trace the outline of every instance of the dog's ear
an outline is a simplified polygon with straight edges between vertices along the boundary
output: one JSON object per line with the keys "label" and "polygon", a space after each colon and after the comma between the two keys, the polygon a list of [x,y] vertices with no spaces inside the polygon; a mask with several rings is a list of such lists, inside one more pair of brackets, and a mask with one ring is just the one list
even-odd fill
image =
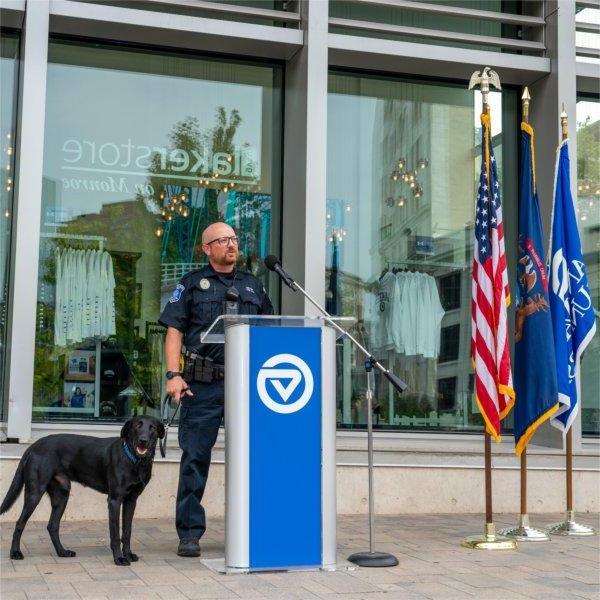
{"label": "dog's ear", "polygon": [[163,439],[165,436],[165,427],[163,423],[160,420],[156,419],[157,423],[157,427],[158,437],[159,439]]}
{"label": "dog's ear", "polygon": [[120,437],[123,439],[127,439],[129,435],[131,428],[132,421],[130,418],[123,426],[121,430]]}

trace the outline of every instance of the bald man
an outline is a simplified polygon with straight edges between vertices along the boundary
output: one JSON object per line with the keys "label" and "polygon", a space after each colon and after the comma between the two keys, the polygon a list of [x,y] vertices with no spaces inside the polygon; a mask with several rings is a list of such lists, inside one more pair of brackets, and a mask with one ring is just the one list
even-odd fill
{"label": "bald man", "polygon": [[[166,392],[177,402],[181,402],[179,429],[179,444],[182,450],[176,508],[176,526],[179,539],[178,555],[188,557],[200,556],[199,540],[206,530],[205,511],[201,503],[208,475],[212,451],[223,416],[224,400],[224,344],[200,344],[200,336],[225,309],[227,291],[237,291],[239,298],[239,314],[273,314],[273,306],[261,282],[254,275],[236,270],[239,253],[238,236],[228,224],[218,222],[207,227],[202,234],[202,249],[208,259],[207,266],[189,273],[179,281],[159,320],[167,329],[165,344],[165,355],[167,370]],[[194,375],[185,382],[179,370],[182,352],[186,362],[195,360]]]}

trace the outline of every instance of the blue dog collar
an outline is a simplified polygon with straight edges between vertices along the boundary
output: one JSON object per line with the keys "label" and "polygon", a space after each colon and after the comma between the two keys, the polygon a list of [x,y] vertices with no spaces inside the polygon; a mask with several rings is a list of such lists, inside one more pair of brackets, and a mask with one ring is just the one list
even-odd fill
{"label": "blue dog collar", "polygon": [[128,445],[126,441],[123,441],[122,447],[124,453],[131,463],[135,465],[138,461],[139,460],[132,451]]}

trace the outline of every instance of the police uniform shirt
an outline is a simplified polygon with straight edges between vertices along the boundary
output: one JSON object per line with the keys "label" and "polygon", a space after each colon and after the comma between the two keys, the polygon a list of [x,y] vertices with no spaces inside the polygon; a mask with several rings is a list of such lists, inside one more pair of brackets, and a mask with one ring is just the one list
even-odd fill
{"label": "police uniform shirt", "polygon": [[224,344],[201,344],[200,339],[202,332],[206,331],[216,318],[223,313],[226,294],[230,287],[235,287],[239,294],[239,314],[250,315],[273,315],[273,306],[261,282],[250,273],[236,271],[230,274],[217,273],[209,263],[206,267],[187,273],[179,282],[161,314],[159,321],[164,327],[173,327],[184,334],[183,342],[187,350],[197,350],[200,354],[211,358],[218,364],[224,364]]}

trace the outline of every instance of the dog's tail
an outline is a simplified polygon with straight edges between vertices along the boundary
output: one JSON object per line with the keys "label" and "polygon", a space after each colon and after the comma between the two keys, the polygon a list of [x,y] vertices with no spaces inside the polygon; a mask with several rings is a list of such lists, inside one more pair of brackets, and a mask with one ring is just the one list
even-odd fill
{"label": "dog's tail", "polygon": [[0,514],[2,514],[9,510],[17,499],[24,485],[24,470],[28,452],[25,453],[19,463],[12,482],[1,506],[0,507]]}

